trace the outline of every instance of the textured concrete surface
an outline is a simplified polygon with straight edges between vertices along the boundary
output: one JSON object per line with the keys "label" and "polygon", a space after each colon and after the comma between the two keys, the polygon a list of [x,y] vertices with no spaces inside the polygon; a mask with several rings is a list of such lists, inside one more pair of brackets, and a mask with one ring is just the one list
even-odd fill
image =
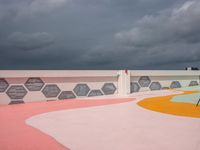
{"label": "textured concrete surface", "polygon": [[137,101],[128,102],[124,103],[98,107],[69,110],[65,110],[47,113],[34,116],[25,121],[26,123],[34,127],[56,139],[58,142],[72,150],[144,150],[200,150],[200,136],[199,132],[200,128],[200,119],[182,117],[158,113],[144,109],[135,104],[136,102],[146,97],[153,97],[175,94],[178,92],[172,91],[157,91],[155,92],[148,92],[135,94],[133,97],[137,98]]}

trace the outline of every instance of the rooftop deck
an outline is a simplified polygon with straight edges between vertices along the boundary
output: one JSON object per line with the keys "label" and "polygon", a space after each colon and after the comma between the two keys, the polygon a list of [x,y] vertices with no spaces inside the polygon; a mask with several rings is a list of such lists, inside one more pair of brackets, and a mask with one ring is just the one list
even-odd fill
{"label": "rooftop deck", "polygon": [[[0,149],[8,150],[19,149],[33,150],[36,149],[41,150],[45,149],[54,150],[68,149],[75,150],[103,150],[101,149],[108,150],[112,149],[119,150],[123,149],[130,150],[134,149],[139,150],[153,150],[158,149],[169,150],[198,150],[200,147],[200,137],[198,133],[200,124],[200,106],[198,107],[190,103],[186,103],[184,108],[181,103],[170,101],[175,96],[182,96],[197,92],[194,87],[185,91],[181,89],[177,90],[171,90],[153,91],[141,92],[129,95],[128,98],[89,99],[56,101],[48,102],[38,102],[16,105],[5,105],[0,107],[0,118],[1,122],[0,135]],[[168,97],[168,104],[162,106],[161,103],[153,105],[160,109],[156,109],[152,105],[153,101],[160,102],[167,99]],[[185,107],[190,108],[185,114]],[[174,111],[173,107],[179,108],[175,111]],[[169,104],[172,109],[169,109]],[[145,104],[150,107],[147,108]]]}

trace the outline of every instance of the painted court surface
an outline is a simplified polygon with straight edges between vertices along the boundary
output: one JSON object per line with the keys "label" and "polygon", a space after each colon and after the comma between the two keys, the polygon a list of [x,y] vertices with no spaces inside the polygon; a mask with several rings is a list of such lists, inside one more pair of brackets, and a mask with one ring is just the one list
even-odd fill
{"label": "painted court surface", "polygon": [[200,150],[200,106],[196,107],[193,103],[181,102],[173,102],[173,96],[181,96],[195,93],[195,91],[181,91],[167,90],[165,91],[159,91],[138,93],[130,96],[130,98],[123,99],[91,100],[75,100],[57,101],[45,103],[34,103],[6,106],[0,106],[0,149],[5,150],[11,150],[15,149],[26,150],[60,150],[64,149],[79,150],[158,150]]}

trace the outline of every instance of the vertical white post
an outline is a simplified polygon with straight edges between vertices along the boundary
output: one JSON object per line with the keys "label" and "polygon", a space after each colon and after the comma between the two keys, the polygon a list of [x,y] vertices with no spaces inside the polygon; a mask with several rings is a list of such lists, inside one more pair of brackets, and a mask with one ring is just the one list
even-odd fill
{"label": "vertical white post", "polygon": [[130,71],[128,70],[121,70],[119,71],[118,84],[118,92],[120,96],[125,96],[129,94],[130,94]]}

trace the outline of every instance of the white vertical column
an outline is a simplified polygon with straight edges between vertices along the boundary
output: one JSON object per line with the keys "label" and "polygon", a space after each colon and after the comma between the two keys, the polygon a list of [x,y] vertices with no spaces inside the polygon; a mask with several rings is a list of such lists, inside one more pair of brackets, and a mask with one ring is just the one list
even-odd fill
{"label": "white vertical column", "polygon": [[121,96],[125,96],[129,94],[130,94],[130,71],[128,70],[120,70],[118,76],[119,74],[118,81],[118,94]]}

